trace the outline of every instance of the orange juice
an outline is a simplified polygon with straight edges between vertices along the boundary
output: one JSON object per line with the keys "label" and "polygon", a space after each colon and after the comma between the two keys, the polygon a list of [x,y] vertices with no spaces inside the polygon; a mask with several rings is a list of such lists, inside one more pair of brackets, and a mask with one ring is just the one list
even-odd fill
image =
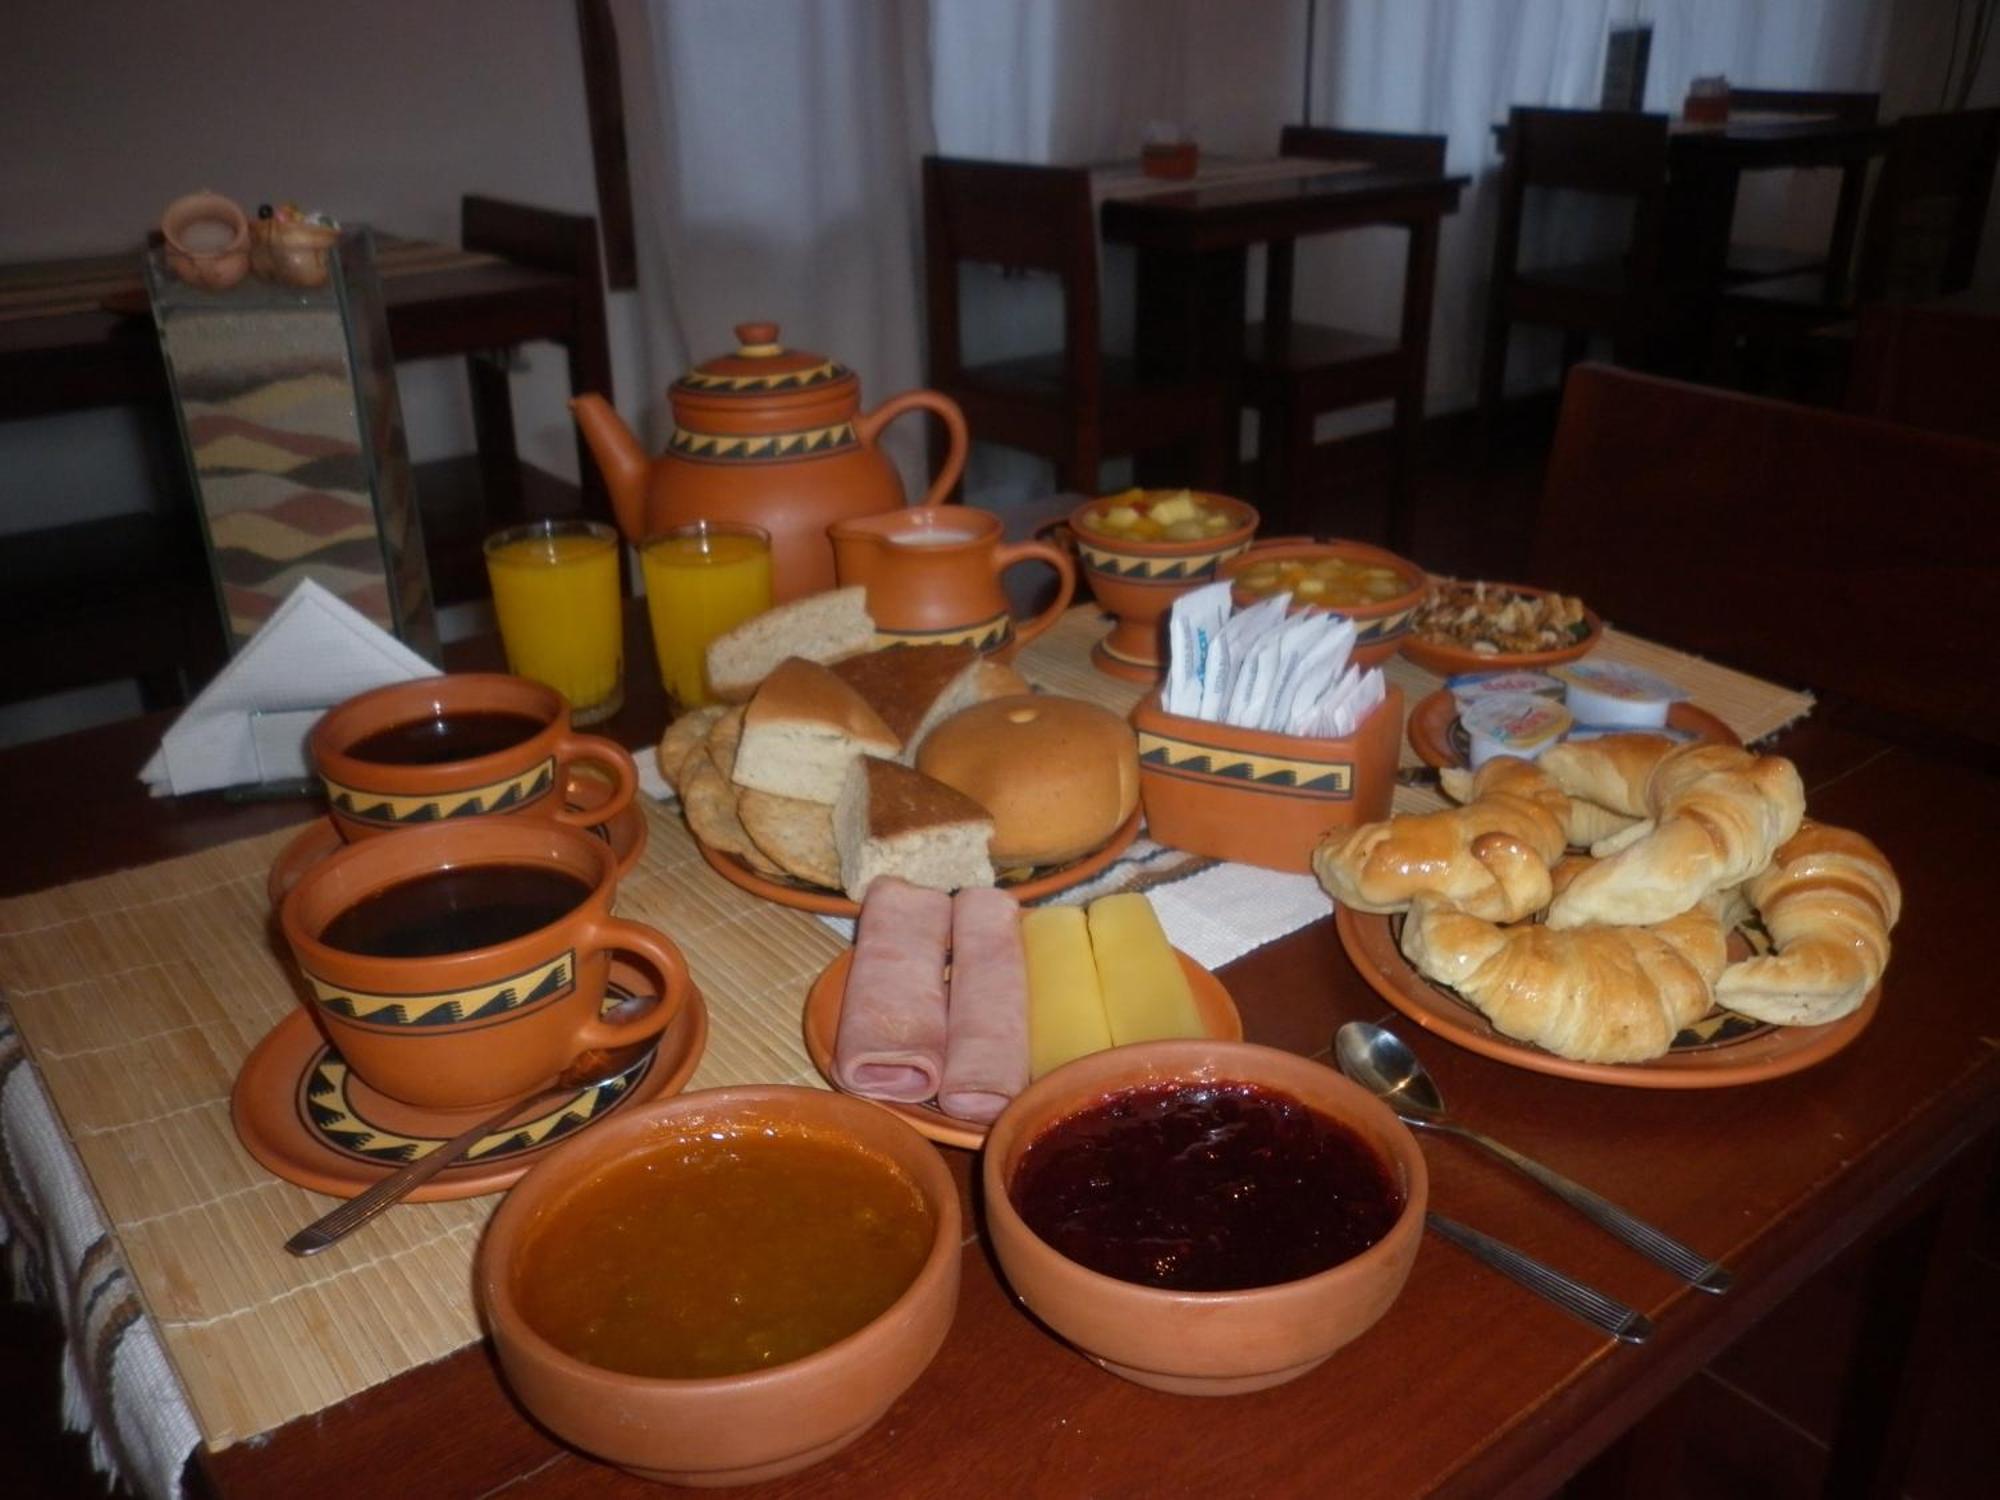
{"label": "orange juice", "polygon": [[757,527],[697,522],[647,539],[640,549],[653,636],[664,685],[683,708],[707,703],[711,697],[705,677],[705,653],[710,641],[772,607],[772,570],[769,536]]}
{"label": "orange juice", "polygon": [[618,538],[610,527],[587,521],[536,522],[499,533],[486,542],[487,565],[510,671],[555,688],[571,701],[574,722],[584,723],[613,714],[622,702],[622,638]]}

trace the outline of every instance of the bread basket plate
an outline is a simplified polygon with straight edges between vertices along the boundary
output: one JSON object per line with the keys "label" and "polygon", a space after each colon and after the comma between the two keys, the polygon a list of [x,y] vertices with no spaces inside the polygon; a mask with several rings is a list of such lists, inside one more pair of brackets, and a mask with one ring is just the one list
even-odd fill
{"label": "bread basket plate", "polygon": [[[737,856],[713,848],[690,831],[699,850],[712,869],[739,888],[778,904],[822,915],[857,917],[861,907],[842,892],[797,881],[764,877]],[[1140,824],[1140,812],[1136,809],[1100,848],[1066,865],[1034,869],[1026,880],[1000,880],[1000,885],[1025,903],[1080,885],[1102,872],[1135,840]]]}
{"label": "bread basket plate", "polygon": [[1375,991],[1405,1016],[1438,1036],[1503,1063],[1559,1077],[1625,1087],[1659,1089],[1711,1089],[1752,1084],[1794,1073],[1821,1063],[1853,1042],[1874,1018],[1880,1002],[1879,984],[1857,1011],[1819,1028],[1772,1026],[1718,1010],[1682,1033],[1666,1056],[1640,1063],[1593,1063],[1564,1058],[1498,1032],[1478,1010],[1418,972],[1399,950],[1393,917],[1358,912],[1336,904],[1336,929],[1350,961]]}
{"label": "bread basket plate", "polygon": [[[1468,765],[1468,744],[1453,694],[1440,688],[1421,700],[1409,717],[1406,733],[1411,747],[1423,762],[1435,768],[1454,768]],[[1668,726],[1694,736],[1698,741],[1741,746],[1741,738],[1718,716],[1691,703],[1682,702],[1671,705],[1668,716]]]}
{"label": "bread basket plate", "polygon": [[[1599,615],[1585,607],[1583,629],[1568,645],[1545,650],[1484,654],[1467,647],[1412,632],[1402,635],[1399,648],[1403,656],[1417,665],[1443,676],[1472,672],[1535,669],[1577,660],[1600,644],[1605,627]],[[1519,596],[1548,596],[1556,591],[1531,586],[1488,582],[1486,587]]]}
{"label": "bread basket plate", "polygon": [[[840,955],[821,973],[808,994],[803,1023],[805,1044],[815,1066],[831,1087],[840,1088],[833,1078],[833,1056],[848,974],[854,957],[851,950]],[[1239,1042],[1243,1035],[1240,1015],[1230,994],[1216,976],[1183,951],[1174,950],[1187,978],[1206,1037]],[[897,1115],[928,1138],[940,1144],[976,1151],[984,1145],[987,1126],[954,1118],[929,1105],[912,1105],[880,1100],[870,1101]]]}

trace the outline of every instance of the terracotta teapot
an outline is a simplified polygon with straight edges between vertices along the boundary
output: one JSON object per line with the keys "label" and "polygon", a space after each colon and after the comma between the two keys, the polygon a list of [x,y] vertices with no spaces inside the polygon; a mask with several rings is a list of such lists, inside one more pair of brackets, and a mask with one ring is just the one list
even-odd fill
{"label": "terracotta teapot", "polygon": [[936,506],[958,481],[967,455],[967,429],[956,402],[932,390],[912,390],[890,399],[870,413],[859,413],[859,380],[852,370],[824,356],[783,348],[775,323],[748,323],[735,327],[741,345],[734,353],[706,361],[674,382],[668,392],[675,426],[666,452],[648,461],[631,431],[602,397],[591,393],[572,399],[571,410],[607,482],[620,528],[634,544],[661,528],[703,519],[750,522],[772,535],[774,603],[834,586],[833,554],[825,531],[833,521],[900,509],[906,500],[899,474],[875,444],[883,427],[907,411],[926,408],[943,420],[949,435],[948,459],[920,504]]}
{"label": "terracotta teapot", "polygon": [[[1003,545],[1000,519],[989,511],[963,506],[935,506],[840,521],[829,527],[839,585],[863,585],[879,646],[966,643],[983,652],[1006,657],[1054,623],[1073,598],[1076,568],[1066,551],[1041,541]],[[1033,559],[1047,563],[1060,575],[1055,603],[1034,618],[1017,626],[998,579],[1007,568]]]}

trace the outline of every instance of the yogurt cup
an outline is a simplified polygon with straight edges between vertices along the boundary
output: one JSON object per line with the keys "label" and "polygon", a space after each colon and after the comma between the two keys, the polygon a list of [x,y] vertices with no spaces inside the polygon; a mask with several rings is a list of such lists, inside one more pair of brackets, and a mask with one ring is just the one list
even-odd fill
{"label": "yogurt cup", "polygon": [[1573,723],[1573,716],[1564,706],[1544,697],[1523,693],[1488,695],[1462,710],[1460,720],[1470,741],[1470,764],[1475,770],[1496,756],[1509,755],[1532,761],[1551,745],[1561,740]]}
{"label": "yogurt cup", "polygon": [[1565,684],[1565,704],[1576,721],[1594,726],[1647,729],[1664,728],[1673,703],[1686,699],[1686,693],[1671,681],[1637,667],[1611,662],[1581,662],[1555,669],[1555,673]]}

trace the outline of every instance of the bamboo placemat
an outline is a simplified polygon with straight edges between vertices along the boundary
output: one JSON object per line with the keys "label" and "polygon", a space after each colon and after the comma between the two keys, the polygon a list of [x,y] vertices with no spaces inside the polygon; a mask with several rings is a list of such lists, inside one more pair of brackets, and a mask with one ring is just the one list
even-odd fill
{"label": "bamboo placemat", "polygon": [[[286,962],[269,937],[265,874],[291,830],[0,903],[0,987],[60,1115],[77,1147],[211,1448],[250,1438],[458,1349],[480,1337],[467,1288],[476,1238],[497,1197],[404,1207],[309,1262],[286,1256],[280,1243],[329,1202],[265,1173],[236,1142],[229,1118],[229,1089],[247,1053],[295,1004]],[[710,1008],[709,1046],[690,1088],[759,1081],[818,1084],[800,1037],[800,1009],[810,981],[844,946],[819,920],[750,897],[708,871],[676,815],[648,805],[649,848],[619,894],[620,913],[663,928],[682,946]],[[1601,652],[1666,674],[1749,741],[1765,737],[1810,709],[1808,697],[1613,631]],[[1127,712],[1145,690],[1094,671],[1087,650],[1107,627],[1095,609],[1078,608],[1022,652],[1020,667],[1035,685]],[[1387,669],[1413,707],[1440,679],[1395,658]],[[1435,806],[1435,792],[1399,787],[1398,811]]]}

